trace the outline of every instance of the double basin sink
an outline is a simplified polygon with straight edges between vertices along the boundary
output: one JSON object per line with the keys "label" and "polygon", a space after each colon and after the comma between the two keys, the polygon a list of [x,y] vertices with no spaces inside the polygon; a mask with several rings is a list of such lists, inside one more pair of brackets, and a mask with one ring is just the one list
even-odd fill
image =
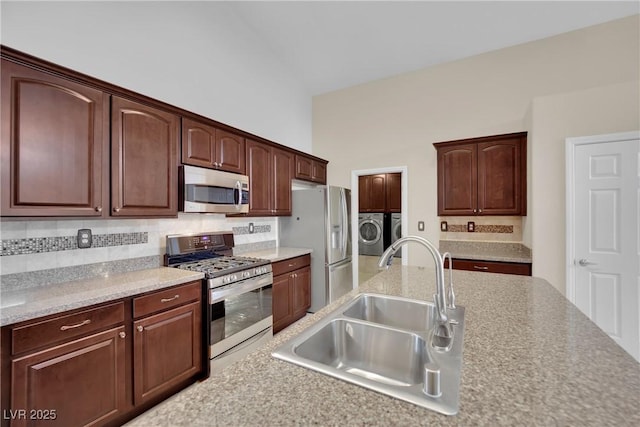
{"label": "double basin sink", "polygon": [[454,415],[458,412],[464,329],[464,307],[449,309],[447,314],[453,327],[454,339],[449,349],[445,351],[434,348],[431,344],[431,332],[436,320],[435,304],[429,302],[380,294],[362,293],[339,307],[317,323],[280,346],[272,353],[274,357],[447,415]]}

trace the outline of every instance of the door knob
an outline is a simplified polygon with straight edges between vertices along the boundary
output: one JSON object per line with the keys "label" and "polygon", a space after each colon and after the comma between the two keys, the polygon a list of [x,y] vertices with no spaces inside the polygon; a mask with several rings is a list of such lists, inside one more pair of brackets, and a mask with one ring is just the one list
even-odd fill
{"label": "door knob", "polygon": [[578,262],[579,265],[582,266],[594,265],[596,264],[595,262],[591,262],[586,259],[580,259]]}

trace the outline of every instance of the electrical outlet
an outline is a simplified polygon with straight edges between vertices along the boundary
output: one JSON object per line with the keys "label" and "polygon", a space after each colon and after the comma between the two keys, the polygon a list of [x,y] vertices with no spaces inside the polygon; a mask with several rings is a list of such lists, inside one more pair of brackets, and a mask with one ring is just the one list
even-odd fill
{"label": "electrical outlet", "polygon": [[448,225],[447,221],[441,221],[440,225],[442,233],[448,231]]}
{"label": "electrical outlet", "polygon": [[418,231],[424,231],[425,227],[424,221],[419,221],[418,224]]}
{"label": "electrical outlet", "polygon": [[78,248],[90,248],[92,245],[92,234],[91,229],[79,229],[77,235],[77,244]]}
{"label": "electrical outlet", "polygon": [[474,232],[475,230],[475,223],[473,221],[469,221],[467,224],[467,231],[470,232]]}
{"label": "electrical outlet", "polygon": [[254,233],[255,229],[254,230],[254,225],[253,223],[249,223],[248,227],[249,229],[249,233],[252,234]]}

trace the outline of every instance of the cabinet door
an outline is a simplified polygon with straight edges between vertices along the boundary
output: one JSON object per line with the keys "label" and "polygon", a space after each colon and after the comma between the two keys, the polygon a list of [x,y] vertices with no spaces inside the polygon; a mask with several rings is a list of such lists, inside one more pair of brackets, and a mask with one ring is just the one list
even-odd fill
{"label": "cabinet door", "polygon": [[296,154],[295,159],[296,166],[295,167],[295,176],[297,179],[308,180],[313,180],[313,164],[312,159],[302,156]]}
{"label": "cabinet door", "polygon": [[216,151],[216,128],[187,118],[182,118],[182,163],[197,166],[211,168],[214,166]]}
{"label": "cabinet door", "polygon": [[150,316],[134,322],[133,336],[134,366],[134,401],[136,405],[140,404],[168,390],[174,386],[199,374],[202,369],[202,344],[201,305],[199,301]]}
{"label": "cabinet door", "polygon": [[121,326],[60,345],[12,361],[12,374],[11,406],[15,409],[25,409],[28,417],[31,410],[40,410],[39,415],[49,415],[51,419],[12,419],[12,426],[40,425],[45,426],[81,426],[98,424],[102,425],[121,415],[127,403],[125,394],[127,381],[125,370],[125,327]]}
{"label": "cabinet door", "polygon": [[522,176],[523,166],[521,160],[521,145],[520,138],[515,138],[483,143],[478,144],[478,213],[484,215],[521,215],[523,199],[522,188]]}
{"label": "cabinet door", "polygon": [[216,157],[219,169],[231,172],[244,174],[246,170],[245,165],[245,139],[238,135],[218,129],[216,132]]}
{"label": "cabinet door", "polygon": [[438,215],[474,215],[477,211],[477,144],[465,144],[439,148],[437,153],[438,165]]}
{"label": "cabinet door", "polygon": [[177,165],[179,130],[179,119],[176,115],[148,106],[114,96],[112,102],[112,216],[177,216],[177,196],[178,188]]}
{"label": "cabinet door", "polygon": [[368,175],[359,177],[359,208],[360,212],[385,212],[385,200],[386,196],[385,189],[385,174],[380,174],[378,175]]}
{"label": "cabinet door", "polygon": [[401,173],[387,173],[385,182],[386,204],[386,212],[397,213],[401,212]]}
{"label": "cabinet door", "polygon": [[272,148],[273,202],[273,213],[280,216],[287,215],[291,215],[292,209],[291,183],[293,176],[293,155],[288,151]]}
{"label": "cabinet door", "polygon": [[101,91],[38,71],[3,59],[1,65],[1,175],[3,186],[1,197],[1,216],[101,216],[108,187],[108,108],[109,96]]}
{"label": "cabinet door", "polygon": [[271,215],[271,199],[272,195],[271,174],[271,152],[269,146],[254,141],[246,140],[246,157],[247,175],[249,176],[250,190],[250,213],[254,214]]}
{"label": "cabinet door", "polygon": [[273,326],[273,332],[275,333],[281,330],[289,324],[293,315],[290,288],[290,273],[281,275],[274,276],[272,290],[272,304]]}
{"label": "cabinet door", "polygon": [[293,284],[293,300],[292,298],[293,306],[293,317],[296,319],[303,317],[311,304],[311,273],[310,266],[294,271]]}
{"label": "cabinet door", "polygon": [[312,178],[313,181],[322,184],[326,184],[326,165],[323,163],[317,161],[313,161],[312,166],[313,167]]}

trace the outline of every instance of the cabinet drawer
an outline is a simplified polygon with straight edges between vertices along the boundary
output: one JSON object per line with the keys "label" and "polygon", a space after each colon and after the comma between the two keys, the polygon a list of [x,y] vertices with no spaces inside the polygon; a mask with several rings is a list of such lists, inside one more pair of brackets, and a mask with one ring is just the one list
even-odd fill
{"label": "cabinet drawer", "polygon": [[17,354],[55,343],[63,341],[103,329],[109,326],[124,323],[124,301],[72,314],[57,317],[39,322],[13,328],[11,332],[12,340],[12,354]]}
{"label": "cabinet drawer", "polygon": [[158,291],[145,296],[134,298],[133,305],[133,316],[136,318],[160,311],[179,306],[189,302],[199,300],[201,296],[202,283],[199,281],[189,283],[189,284]]}
{"label": "cabinet drawer", "polygon": [[[518,263],[502,262],[484,261],[461,259],[453,258],[453,269],[483,272],[501,273],[508,274],[531,276],[531,263]],[[445,267],[448,268],[448,260],[446,260]]]}
{"label": "cabinet drawer", "polygon": [[290,272],[306,266],[310,266],[310,253],[305,255],[280,261],[272,264],[272,268],[273,276],[276,276]]}

